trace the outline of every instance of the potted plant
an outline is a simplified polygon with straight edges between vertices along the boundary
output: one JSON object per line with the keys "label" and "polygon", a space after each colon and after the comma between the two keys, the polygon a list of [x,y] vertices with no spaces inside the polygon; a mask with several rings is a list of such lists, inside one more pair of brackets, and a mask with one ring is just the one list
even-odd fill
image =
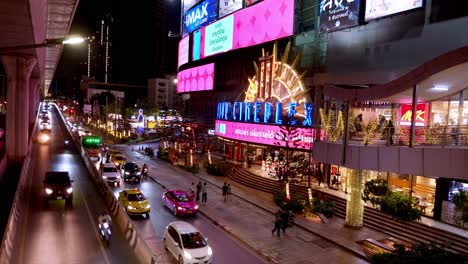
{"label": "potted plant", "polygon": [[468,222],[468,191],[466,191],[460,190],[458,193],[454,194],[452,198],[452,202],[454,203],[456,208],[462,215],[461,214],[461,219],[455,219],[459,221],[463,227],[464,223]]}
{"label": "potted plant", "polygon": [[377,178],[379,179],[374,179],[367,182],[365,184],[362,196],[362,198],[365,202],[370,201],[372,205],[374,208],[380,203],[381,199],[381,197],[387,194],[388,190],[388,184],[386,180],[385,179]]}

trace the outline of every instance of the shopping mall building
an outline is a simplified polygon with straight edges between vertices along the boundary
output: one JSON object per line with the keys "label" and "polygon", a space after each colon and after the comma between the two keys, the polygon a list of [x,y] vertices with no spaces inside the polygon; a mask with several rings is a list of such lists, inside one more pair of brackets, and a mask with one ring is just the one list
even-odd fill
{"label": "shopping mall building", "polygon": [[[194,18],[199,6],[214,4],[217,0],[204,0],[187,9],[183,17],[184,36],[179,45],[179,60],[178,91],[194,102],[193,109],[215,133],[217,140],[209,146],[229,159],[245,163],[257,176],[280,179],[287,170],[290,183],[341,192],[351,201],[360,199],[364,182],[381,177],[387,181],[391,191],[406,193],[418,199],[420,208],[426,217],[456,225],[454,204],[450,201],[454,193],[468,188],[468,34],[460,34],[468,29],[468,17],[466,4],[438,0],[426,1],[401,0],[385,1],[388,5],[382,7],[382,1],[367,0],[343,1],[341,6],[335,6],[335,1],[311,1],[275,0],[253,1],[235,6],[218,6],[201,22]],[[362,225],[362,221],[348,221],[352,225]],[[211,123],[205,119],[217,120]]]}

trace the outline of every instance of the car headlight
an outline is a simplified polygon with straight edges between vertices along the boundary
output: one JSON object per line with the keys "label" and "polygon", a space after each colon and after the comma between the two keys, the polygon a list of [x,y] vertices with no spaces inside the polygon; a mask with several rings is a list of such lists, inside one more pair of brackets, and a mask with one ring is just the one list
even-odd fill
{"label": "car headlight", "polygon": [[141,175],[141,172],[137,172],[136,175]]}
{"label": "car headlight", "polygon": [[192,255],[187,251],[184,251],[184,257],[187,259],[192,259]]}
{"label": "car headlight", "polygon": [[54,192],[50,189],[48,188],[45,189],[46,194],[50,195],[51,194]]}
{"label": "car headlight", "polygon": [[178,206],[177,209],[179,210],[183,210],[183,207]]}
{"label": "car headlight", "polygon": [[194,209],[198,209],[198,205],[196,205],[195,204]]}
{"label": "car headlight", "polygon": [[212,250],[210,246],[208,246],[208,251],[207,252],[210,257],[213,253]]}
{"label": "car headlight", "polygon": [[133,210],[135,208],[129,205],[127,207],[128,210]]}
{"label": "car headlight", "polygon": [[150,207],[150,204],[149,204],[144,207],[147,209],[151,208]]}
{"label": "car headlight", "polygon": [[39,141],[46,142],[50,140],[50,136],[46,134],[42,134],[39,139],[41,140]]}
{"label": "car headlight", "polygon": [[107,179],[107,176],[102,176],[103,179]]}
{"label": "car headlight", "polygon": [[129,175],[131,173],[129,172],[125,172],[125,175]]}
{"label": "car headlight", "polygon": [[72,193],[73,190],[72,187],[70,187],[65,191],[69,194]]}

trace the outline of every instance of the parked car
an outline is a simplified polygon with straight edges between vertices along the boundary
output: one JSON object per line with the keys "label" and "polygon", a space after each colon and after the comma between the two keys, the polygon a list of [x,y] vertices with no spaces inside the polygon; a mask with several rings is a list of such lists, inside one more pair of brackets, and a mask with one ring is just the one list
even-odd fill
{"label": "parked car", "polygon": [[118,201],[124,208],[129,215],[146,215],[147,218],[149,218],[150,209],[150,205],[148,200],[141,191],[137,188],[133,189],[129,189],[119,192]]}
{"label": "parked car", "polygon": [[109,183],[113,183],[117,185],[120,185],[120,181],[121,177],[120,178],[120,173],[113,163],[104,163],[102,166],[102,173],[101,171],[102,178],[105,182]]}
{"label": "parked car", "polygon": [[49,200],[65,200],[66,204],[72,206],[73,196],[73,189],[71,184],[74,180],[71,180],[67,171],[47,171],[45,175],[45,179],[43,182],[44,186],[45,198],[45,206],[49,205],[48,204]]}
{"label": "parked car", "polygon": [[202,263],[213,263],[213,252],[207,241],[197,228],[190,224],[182,221],[177,221],[169,224],[165,229],[163,241],[165,249],[169,251],[178,261],[178,262],[183,264]]}
{"label": "parked car", "polygon": [[129,161],[125,161],[122,166],[121,169],[121,175],[123,179],[125,182],[129,181],[133,181],[138,183],[141,182],[142,174],[141,176],[141,171],[137,164],[134,162]]}
{"label": "parked car", "polygon": [[164,192],[162,196],[162,204],[173,212],[174,215],[196,215],[198,212],[198,206],[193,199],[187,192],[179,190],[169,190],[171,191]]}

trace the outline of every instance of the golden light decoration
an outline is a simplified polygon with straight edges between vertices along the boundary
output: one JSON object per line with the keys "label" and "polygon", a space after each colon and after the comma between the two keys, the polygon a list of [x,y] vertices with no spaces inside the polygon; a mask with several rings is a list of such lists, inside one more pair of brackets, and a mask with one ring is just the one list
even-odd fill
{"label": "golden light decoration", "polygon": [[325,111],[321,107],[319,111],[321,120],[321,125],[325,132],[325,134],[328,140],[333,143],[337,141],[337,139],[343,135],[344,127],[343,112],[341,111],[338,112],[338,117],[335,123],[334,117],[335,111],[331,110],[329,110],[327,115],[325,115]]}
{"label": "golden light decoration", "polygon": [[306,72],[299,74],[295,68],[301,59],[299,55],[295,57],[291,65],[288,64],[289,55],[291,51],[291,43],[289,42],[286,47],[281,60],[277,60],[277,43],[274,44],[272,56],[262,50],[262,56],[259,60],[259,65],[255,62],[253,63],[257,74],[253,77],[248,79],[249,85],[245,93],[245,102],[257,102],[274,101],[283,103],[285,106],[285,111],[289,111],[289,103],[294,102],[298,103],[297,112],[300,117],[303,110],[303,103],[310,103],[311,101],[308,91],[304,86],[302,79]]}

